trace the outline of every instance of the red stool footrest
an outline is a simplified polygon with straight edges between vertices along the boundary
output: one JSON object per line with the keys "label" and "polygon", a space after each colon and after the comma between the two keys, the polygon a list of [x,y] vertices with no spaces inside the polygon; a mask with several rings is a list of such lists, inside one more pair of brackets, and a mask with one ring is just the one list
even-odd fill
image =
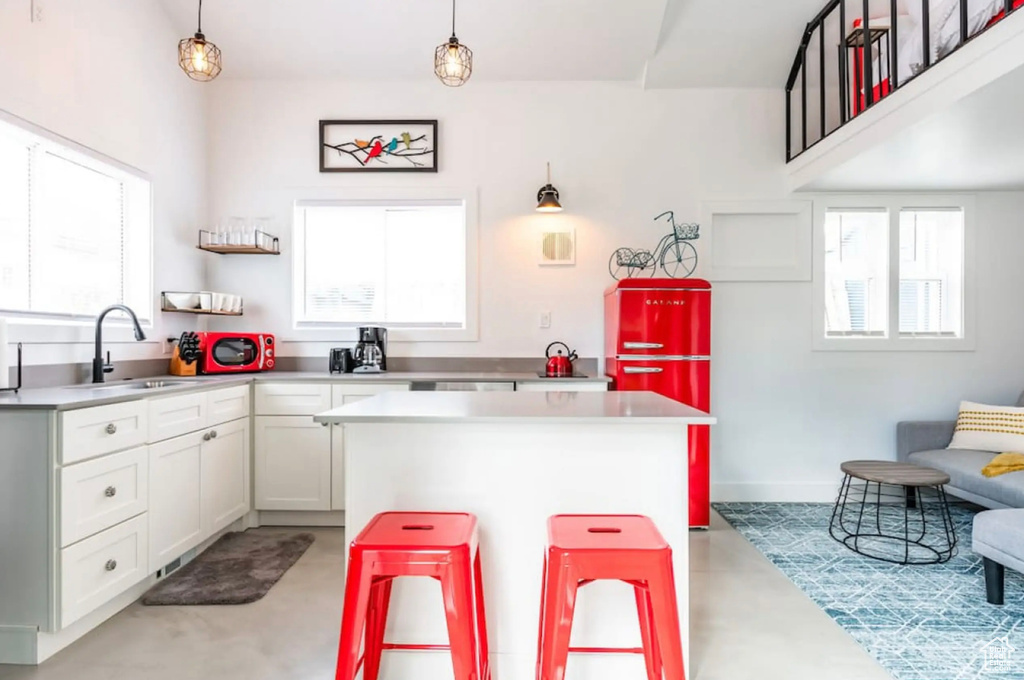
{"label": "red stool footrest", "polygon": [[[537,680],[564,680],[568,653],[573,652],[604,653],[639,653],[644,654],[648,680],[685,680],[680,626],[670,547],[648,517],[628,515],[557,515],[548,520],[549,538],[543,577],[538,645]],[[596,580],[620,580],[634,586],[643,648],[569,647],[576,598],[579,588]]]}
{"label": "red stool footrest", "polygon": [[[373,518],[351,544],[336,675],[336,680],[353,680],[362,665],[364,680],[378,680],[382,652],[397,649],[428,651],[450,650],[456,680],[489,680],[490,676],[477,522],[473,515],[450,513],[381,513]],[[384,637],[394,578],[402,576],[428,576],[440,581],[444,601],[450,645],[426,645],[386,643]],[[361,658],[359,652],[361,642],[366,646]]]}

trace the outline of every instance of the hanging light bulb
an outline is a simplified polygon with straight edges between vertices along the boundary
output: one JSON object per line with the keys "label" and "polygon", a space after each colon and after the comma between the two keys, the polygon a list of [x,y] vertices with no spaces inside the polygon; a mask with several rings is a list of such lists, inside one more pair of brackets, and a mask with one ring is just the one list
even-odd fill
{"label": "hanging light bulb", "polygon": [[453,0],[452,34],[448,42],[437,47],[435,51],[434,66],[435,75],[447,86],[456,87],[463,85],[471,77],[473,65],[473,53],[467,46],[460,44],[455,32],[455,0]]}
{"label": "hanging light bulb", "polygon": [[199,0],[199,14],[197,31],[193,37],[181,40],[179,44],[179,65],[186,74],[194,80],[206,82],[215,79],[221,72],[221,50],[214,44],[206,40],[201,28],[202,0]]}
{"label": "hanging light bulb", "polygon": [[560,196],[558,190],[552,185],[551,180],[550,162],[547,165],[547,184],[539,190],[537,196],[538,204],[536,208],[536,212],[547,213],[557,213],[563,210],[559,200]]}

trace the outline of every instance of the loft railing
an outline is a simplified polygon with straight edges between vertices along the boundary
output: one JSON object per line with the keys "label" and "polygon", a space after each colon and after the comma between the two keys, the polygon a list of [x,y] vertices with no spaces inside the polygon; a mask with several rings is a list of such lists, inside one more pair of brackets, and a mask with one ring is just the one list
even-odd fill
{"label": "loft railing", "polygon": [[[830,0],[819,14],[806,25],[786,86],[786,159],[790,162],[873,105],[906,83],[900,81],[899,0],[889,0],[889,17],[870,19],[871,9],[878,4],[867,0]],[[907,81],[933,66],[932,49],[931,5],[934,0],[906,0],[922,3],[921,24],[912,30],[921,30],[922,63]],[[828,97],[827,56],[829,46],[826,39],[827,26],[838,14],[838,28],[837,55],[838,92],[830,106]],[[940,61],[985,31],[996,19],[971,34],[969,22],[969,0],[959,0],[959,41],[954,47],[933,61]],[[818,92],[811,93],[808,86],[809,50],[817,41]],[[1023,5],[1020,0],[1002,0],[1006,16]],[[847,18],[860,9],[860,26],[847,29]],[[798,104],[794,105],[794,92],[799,84]],[[816,122],[817,132],[816,138],[810,124]],[[816,112],[809,112],[810,107],[818,108]],[[851,70],[851,50],[853,54],[853,66]]]}

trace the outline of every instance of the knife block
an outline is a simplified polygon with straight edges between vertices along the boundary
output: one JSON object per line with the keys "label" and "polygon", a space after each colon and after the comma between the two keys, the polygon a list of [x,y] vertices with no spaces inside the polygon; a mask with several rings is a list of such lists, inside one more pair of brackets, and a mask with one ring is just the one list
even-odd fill
{"label": "knife block", "polygon": [[181,358],[179,348],[175,347],[171,358],[169,371],[170,375],[179,376],[196,376],[198,363],[197,361],[190,364],[185,363]]}

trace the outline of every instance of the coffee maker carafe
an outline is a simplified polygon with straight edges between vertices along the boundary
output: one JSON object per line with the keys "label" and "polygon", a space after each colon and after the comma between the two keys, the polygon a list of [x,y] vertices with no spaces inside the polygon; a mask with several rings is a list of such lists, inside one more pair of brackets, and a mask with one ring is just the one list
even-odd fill
{"label": "coffee maker carafe", "polygon": [[387,329],[380,327],[361,327],[357,330],[358,340],[353,351],[354,373],[377,373],[386,371],[387,339]]}

